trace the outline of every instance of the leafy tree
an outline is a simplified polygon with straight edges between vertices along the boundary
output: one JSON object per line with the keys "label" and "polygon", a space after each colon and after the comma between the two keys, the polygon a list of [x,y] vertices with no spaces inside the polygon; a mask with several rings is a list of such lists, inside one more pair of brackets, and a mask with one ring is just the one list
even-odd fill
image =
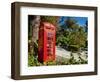
{"label": "leafy tree", "polygon": [[57,25],[58,24],[57,21],[58,23],[58,18],[60,17],[56,16],[41,16],[41,21],[44,22],[48,22],[52,24]]}
{"label": "leafy tree", "polygon": [[75,26],[77,22],[77,21],[70,17],[69,16],[65,22],[67,26],[68,29],[73,29],[77,26]]}
{"label": "leafy tree", "polygon": [[65,20],[66,27],[64,24],[65,27],[62,28],[61,26],[56,35],[57,37],[57,45],[61,45],[59,46],[66,48],[67,50],[76,51],[80,50],[81,48],[85,47],[86,42],[87,38],[87,35],[84,29],[84,27],[83,27],[76,23],[78,22],[74,19],[72,18],[67,18],[66,22]]}

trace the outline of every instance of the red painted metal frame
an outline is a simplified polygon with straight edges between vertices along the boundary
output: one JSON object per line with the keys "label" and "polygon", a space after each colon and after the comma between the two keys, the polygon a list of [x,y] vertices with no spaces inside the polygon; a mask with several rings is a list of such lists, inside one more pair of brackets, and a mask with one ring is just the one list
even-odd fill
{"label": "red painted metal frame", "polygon": [[56,32],[55,34],[56,30],[55,32],[56,27],[52,24],[47,22],[43,22],[40,24],[39,33],[39,38],[38,45],[39,43],[38,54],[38,61],[43,62],[54,61],[55,59],[55,40]]}

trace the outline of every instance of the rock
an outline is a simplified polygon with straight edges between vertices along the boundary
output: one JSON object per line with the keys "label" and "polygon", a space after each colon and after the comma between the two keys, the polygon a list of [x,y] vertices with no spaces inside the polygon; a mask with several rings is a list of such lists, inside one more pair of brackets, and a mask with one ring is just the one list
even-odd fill
{"label": "rock", "polygon": [[60,47],[57,47],[56,45],[56,56],[57,56],[69,59],[71,58],[71,55],[70,54],[72,53]]}
{"label": "rock", "polygon": [[56,61],[66,61],[72,58],[73,56],[76,62],[82,62],[79,60],[83,59],[81,60],[87,61],[88,60],[87,55],[88,57],[87,52],[88,51],[84,51],[76,53],[72,53],[72,57],[71,54],[71,52],[66,50],[63,48],[56,46]]}

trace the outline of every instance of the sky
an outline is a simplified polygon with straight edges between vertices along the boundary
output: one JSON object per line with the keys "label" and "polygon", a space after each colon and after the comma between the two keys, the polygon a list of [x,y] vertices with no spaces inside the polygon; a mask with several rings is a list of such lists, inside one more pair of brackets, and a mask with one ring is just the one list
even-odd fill
{"label": "sky", "polygon": [[[86,17],[70,17],[76,20],[77,22],[77,24],[81,25],[79,26],[84,26],[86,22],[87,20],[88,22],[88,18]],[[63,16],[61,17],[59,22],[61,23],[59,24],[64,24],[64,20],[65,20],[70,16],[65,16],[67,17]]]}
{"label": "sky", "polygon": [[79,24],[82,26],[86,24],[86,21],[89,19],[86,17],[74,17],[76,21],[77,19],[78,23]]}

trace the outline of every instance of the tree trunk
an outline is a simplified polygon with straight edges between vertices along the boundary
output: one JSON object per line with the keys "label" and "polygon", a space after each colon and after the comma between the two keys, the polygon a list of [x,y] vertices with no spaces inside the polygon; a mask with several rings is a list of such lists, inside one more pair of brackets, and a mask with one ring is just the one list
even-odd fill
{"label": "tree trunk", "polygon": [[35,20],[34,18],[31,23],[32,23],[32,42],[37,42],[38,38],[38,34],[40,23],[40,16],[35,16]]}

